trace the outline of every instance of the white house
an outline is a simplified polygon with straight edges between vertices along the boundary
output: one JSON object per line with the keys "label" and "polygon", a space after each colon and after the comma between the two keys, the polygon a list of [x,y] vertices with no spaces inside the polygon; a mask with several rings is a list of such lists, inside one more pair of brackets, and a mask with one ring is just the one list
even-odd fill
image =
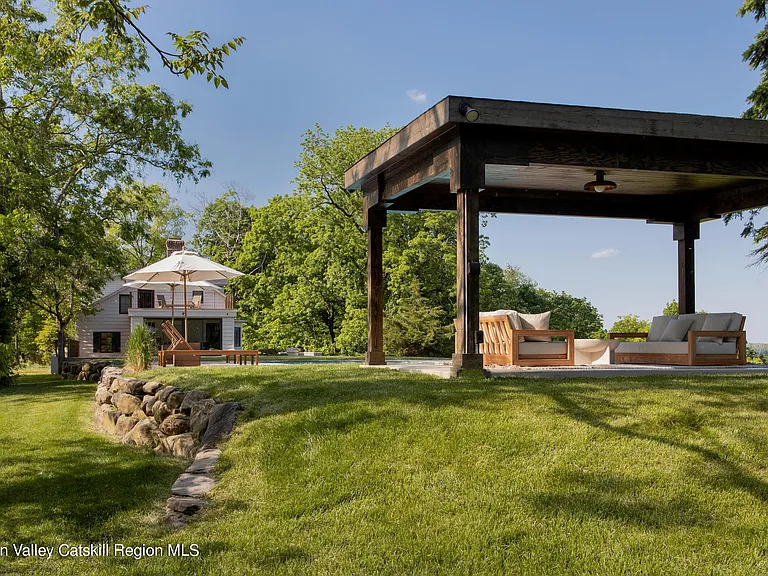
{"label": "white house", "polygon": [[[120,357],[124,353],[130,333],[135,326],[144,323],[155,332],[159,347],[166,347],[170,344],[160,328],[162,322],[171,320],[173,311],[175,328],[184,335],[184,307],[183,288],[177,285],[172,293],[170,285],[158,284],[125,283],[121,278],[115,278],[105,286],[102,297],[94,303],[97,311],[94,315],[80,316],[77,321],[78,356],[83,358],[102,357]],[[185,337],[193,348],[208,349],[242,349],[242,320],[237,320],[233,296],[224,293],[223,286],[217,283],[199,282],[187,286],[187,311],[189,334]]]}

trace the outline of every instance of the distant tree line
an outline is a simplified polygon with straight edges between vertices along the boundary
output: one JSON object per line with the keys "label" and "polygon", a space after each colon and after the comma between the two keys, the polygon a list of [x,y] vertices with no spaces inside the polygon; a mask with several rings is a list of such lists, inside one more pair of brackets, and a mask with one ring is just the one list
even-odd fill
{"label": "distant tree line", "polygon": [[[273,196],[263,207],[247,207],[237,191],[228,191],[205,206],[198,219],[193,244],[204,255],[247,273],[229,285],[237,295],[239,312],[246,320],[245,345],[265,350],[279,350],[292,346],[335,354],[362,354],[367,347],[366,236],[362,226],[362,193],[344,190],[343,173],[348,167],[394,133],[394,129],[341,128],[331,136],[318,126],[304,134],[293,194]],[[422,212],[411,214],[389,214],[384,234],[385,305],[385,349],[392,355],[446,356],[452,352],[456,297],[456,222],[454,213]],[[485,253],[489,239],[482,237],[481,310],[510,309],[533,313],[552,310],[551,328],[574,328],[578,338],[603,335],[602,316],[586,299],[543,289],[518,269],[490,263]]]}

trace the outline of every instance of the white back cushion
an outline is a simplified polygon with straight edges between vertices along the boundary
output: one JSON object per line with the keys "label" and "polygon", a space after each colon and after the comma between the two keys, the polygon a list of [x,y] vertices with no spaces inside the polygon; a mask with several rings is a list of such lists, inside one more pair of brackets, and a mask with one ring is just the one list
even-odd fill
{"label": "white back cushion", "polygon": [[667,326],[660,340],[664,342],[682,342],[687,334],[693,322],[693,318],[686,317],[688,318],[681,317],[670,321]]}
{"label": "white back cushion", "polygon": [[[730,331],[739,331],[741,327],[741,323],[744,315],[737,313],[730,313],[731,318],[727,330]],[[736,338],[724,338],[724,342],[736,342]]]}
{"label": "white back cushion", "polygon": [[[714,313],[712,314],[708,314],[701,330],[708,331],[706,330],[720,331],[727,330],[730,322],[731,322],[731,313]],[[719,344],[723,343],[723,337],[703,336],[698,339],[699,342],[715,342]]]}
{"label": "white back cushion", "polygon": [[[703,326],[706,319],[707,314],[700,313],[696,314],[683,314],[678,317],[681,318],[692,318],[693,321],[689,330],[699,331],[703,329]],[[687,333],[683,340],[687,342]]]}
{"label": "white back cushion", "polygon": [[[529,330],[548,330],[550,321],[551,312],[550,311],[539,314],[518,314],[522,325],[522,329]],[[551,342],[551,337],[547,336],[525,336],[524,339],[528,342]]]}
{"label": "white back cushion", "polygon": [[648,342],[661,341],[663,333],[667,326],[675,317],[670,315],[666,316],[657,316],[653,318],[647,339]]}

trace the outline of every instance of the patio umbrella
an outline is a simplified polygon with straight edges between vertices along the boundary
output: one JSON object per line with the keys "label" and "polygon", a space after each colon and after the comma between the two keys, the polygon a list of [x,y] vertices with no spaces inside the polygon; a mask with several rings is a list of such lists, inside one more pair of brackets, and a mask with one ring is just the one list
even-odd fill
{"label": "patio umbrella", "polygon": [[[167,282],[132,281],[125,284],[125,287],[141,289],[147,287],[147,286],[166,285],[171,289],[171,301],[172,325],[175,321],[175,287],[183,283],[180,280],[179,281]],[[208,281],[190,281],[187,285],[195,287],[219,288],[221,287]]]}
{"label": "patio umbrella", "polygon": [[184,289],[184,337],[188,338],[187,323],[187,282],[227,279],[245,275],[243,273],[199,256],[195,251],[181,250],[174,253],[162,260],[127,275],[124,279],[130,281],[139,281],[165,283],[182,281]]}

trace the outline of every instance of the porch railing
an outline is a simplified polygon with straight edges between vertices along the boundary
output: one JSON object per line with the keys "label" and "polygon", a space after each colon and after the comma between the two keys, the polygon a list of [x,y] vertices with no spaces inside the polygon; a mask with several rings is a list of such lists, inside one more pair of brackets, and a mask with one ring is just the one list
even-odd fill
{"label": "porch railing", "polygon": [[[182,290],[176,290],[172,298],[171,290],[165,291],[144,291],[140,292],[134,291],[130,292],[131,301],[129,308],[134,309],[164,309],[177,311],[184,309],[184,299]],[[221,294],[209,292],[205,292],[201,295],[188,289],[187,294],[187,309],[218,310],[230,310],[235,308],[234,296],[230,294]]]}

